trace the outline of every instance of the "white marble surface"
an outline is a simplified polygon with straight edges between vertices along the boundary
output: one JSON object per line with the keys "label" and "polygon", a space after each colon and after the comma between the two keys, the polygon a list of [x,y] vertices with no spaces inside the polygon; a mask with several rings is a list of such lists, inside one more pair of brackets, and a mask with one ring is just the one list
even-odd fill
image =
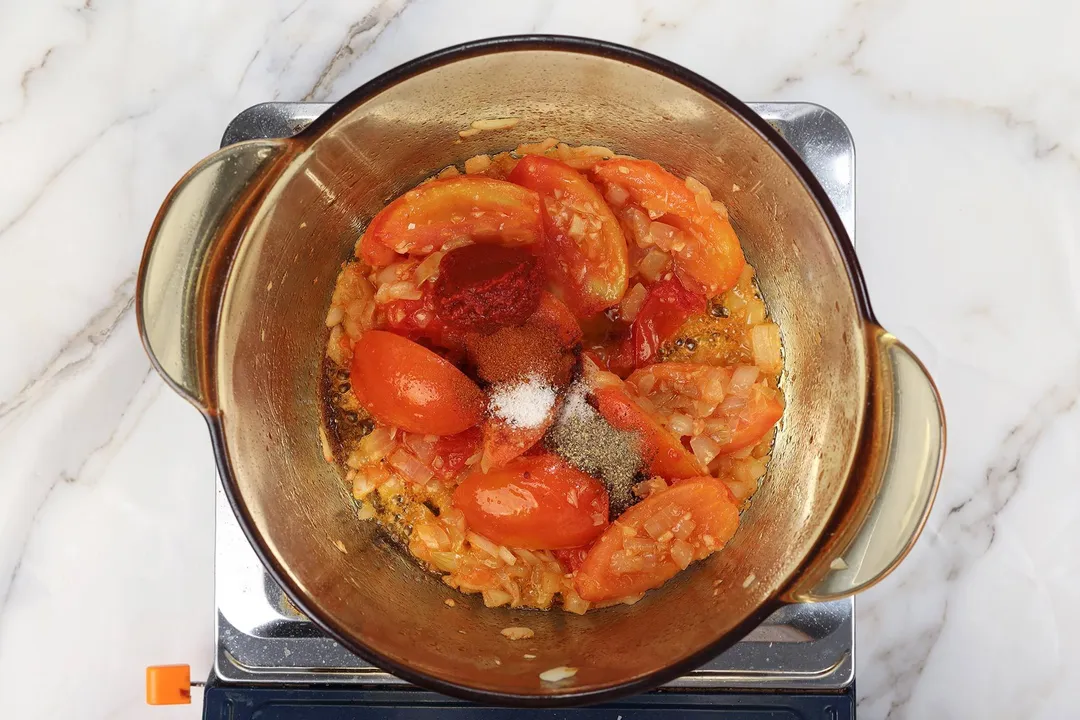
{"label": "white marble surface", "polygon": [[938,503],[920,544],[897,572],[858,603],[858,694],[862,718],[1063,718],[1080,716],[1080,284],[1080,7],[1070,0],[883,0],[671,2],[410,2],[332,1],[0,0],[0,333],[0,718],[195,718],[199,705],[150,710],[142,704],[144,665],[184,661],[205,676],[212,652],[213,463],[202,419],[152,373],[135,334],[132,282],[147,230],[163,195],[186,168],[215,148],[226,122],[244,107],[269,99],[334,99],[380,72],[430,49],[481,36],[532,31],[591,35],[645,48],[704,74],[747,100],[813,100],[836,110],[850,125],[857,143],[859,250],[878,316],[922,356],[940,385],[950,422],[949,455]]}

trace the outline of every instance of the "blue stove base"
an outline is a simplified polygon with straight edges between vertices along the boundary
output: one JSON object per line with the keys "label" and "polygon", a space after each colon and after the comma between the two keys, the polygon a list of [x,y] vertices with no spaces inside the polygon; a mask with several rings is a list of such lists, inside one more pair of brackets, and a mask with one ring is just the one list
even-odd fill
{"label": "blue stove base", "polygon": [[206,686],[204,698],[204,720],[420,720],[512,718],[518,720],[671,720],[679,718],[697,718],[708,720],[855,720],[854,687],[841,694],[799,693],[716,693],[700,694],[654,692],[611,703],[582,708],[542,709],[505,708],[476,705],[434,693],[415,690],[361,690],[344,687],[311,686],[303,687],[244,687],[211,683]]}

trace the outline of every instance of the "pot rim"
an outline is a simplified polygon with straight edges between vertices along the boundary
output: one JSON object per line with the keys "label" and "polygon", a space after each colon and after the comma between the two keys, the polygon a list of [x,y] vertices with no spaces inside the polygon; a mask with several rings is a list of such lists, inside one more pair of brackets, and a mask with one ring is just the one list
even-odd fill
{"label": "pot rim", "polygon": [[[353,109],[387,89],[420,74],[460,60],[499,53],[525,51],[555,51],[589,55],[625,62],[674,80],[723,105],[758,132],[773,150],[782,156],[813,196],[841,251],[857,309],[864,322],[877,325],[860,266],[847,231],[826,192],[800,156],[772,126],[736,97],[707,79],[675,63],[643,51],[607,41],[567,35],[525,34],[494,37],[462,43],[419,56],[375,77],[341,98],[292,139],[304,146],[351,113]],[[781,598],[801,574],[798,570],[743,621],[721,637],[678,662],[648,674],[605,688],[549,695],[508,693],[474,688],[429,675],[380,654],[319,613],[306,601],[308,594],[298,590],[257,531],[236,487],[219,412],[204,412],[211,435],[216,462],[225,493],[243,531],[263,565],[297,608],[323,631],[359,657],[415,685],[474,702],[521,707],[566,707],[605,702],[653,689],[691,671],[737,643],[776,610],[788,603]],[[812,551],[800,566],[800,571],[814,555]]]}

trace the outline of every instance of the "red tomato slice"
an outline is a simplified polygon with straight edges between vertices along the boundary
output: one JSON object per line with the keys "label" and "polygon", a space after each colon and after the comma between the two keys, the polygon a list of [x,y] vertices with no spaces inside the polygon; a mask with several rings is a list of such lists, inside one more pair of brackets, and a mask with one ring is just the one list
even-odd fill
{"label": "red tomato slice", "polygon": [[479,242],[496,242],[507,246],[532,244],[542,239],[539,199],[535,192],[508,182],[477,176],[460,176],[426,183],[407,192],[389,204],[372,219],[361,241],[361,256],[375,268],[383,267],[395,261],[397,255],[412,254],[427,254],[441,249],[449,242],[466,238]]}
{"label": "red tomato slice", "polygon": [[[593,396],[599,412],[609,424],[618,429],[636,432],[641,440],[643,453],[650,473],[667,479],[693,477],[706,474],[706,470],[693,454],[689,452],[673,434],[663,427],[635,402],[620,380],[618,384],[605,385],[594,389]],[[613,382],[617,379],[613,376],[609,376]]]}
{"label": "red tomato slice", "polygon": [[457,352],[464,348],[464,334],[448,326],[437,316],[431,283],[426,283],[420,287],[422,295],[419,299],[407,300],[394,300],[383,307],[387,329],[413,340],[425,340],[436,346]]}
{"label": "red tomato slice", "polygon": [[757,383],[750,388],[748,401],[745,407],[739,410],[719,414],[729,422],[730,441],[720,443],[720,454],[729,454],[758,443],[781,418],[784,410],[784,406],[776,391],[763,383]]}
{"label": "red tomato slice", "polygon": [[483,424],[483,456],[481,462],[481,468],[490,469],[502,467],[532,449],[543,437],[554,421],[555,415],[553,411],[546,420],[537,427],[520,427],[514,426],[497,417],[489,417]]}
{"label": "red tomato slice", "polygon": [[628,257],[626,241],[617,219],[596,187],[582,174],[562,162],[538,155],[528,155],[520,160],[509,176],[509,180],[539,193],[546,239],[543,255],[546,270],[557,291],[580,317],[587,317],[617,304],[627,291]]}
{"label": "red tomato slice", "polygon": [[571,466],[559,456],[546,454],[518,458],[502,468],[487,473],[473,472],[454,491],[453,504],[464,513],[469,528],[502,545],[533,550],[576,547],[587,543],[604,531],[608,524],[608,499],[606,490],[600,482]]}
{"label": "red tomato slice", "polygon": [[440,437],[435,446],[435,454],[431,469],[443,480],[451,480],[457,477],[465,468],[468,460],[480,452],[482,440],[480,428],[473,427],[457,434]]}
{"label": "red tomato slice", "polygon": [[[737,391],[732,391],[731,382],[736,368],[716,367],[694,363],[667,362],[653,365],[635,371],[627,380],[628,385],[636,387],[643,376],[652,375],[656,383],[650,383],[655,392],[677,392],[686,388],[697,388],[690,397],[698,398],[712,394],[716,391],[706,386],[717,373],[721,375],[728,402],[721,403],[704,419],[709,429],[707,433],[718,441],[720,454],[728,454],[753,445],[760,441],[782,417],[784,406],[781,396],[763,377]],[[700,416],[687,410],[695,419]]]}
{"label": "red tomato slice", "polygon": [[609,364],[616,370],[632,369],[651,363],[654,359],[661,345],[675,336],[686,320],[705,311],[706,305],[702,295],[687,290],[676,277],[659,281],[648,288],[647,295],[622,344],[609,359]]}
{"label": "red tomato slice", "polygon": [[473,381],[452,364],[435,353],[408,339],[387,331],[369,330],[354,343],[350,377],[352,389],[359,402],[378,422],[420,434],[452,435],[477,424],[482,417],[485,407],[484,395]]}
{"label": "red tomato slice", "polygon": [[682,280],[711,298],[735,285],[746,262],[738,238],[728,220],[722,217],[707,203],[701,203],[684,182],[654,162],[646,160],[613,159],[598,163],[592,167],[593,177],[602,182],[618,186],[627,191],[632,202],[644,208],[650,215],[685,232],[688,239],[684,249],[674,254],[675,271]]}
{"label": "red tomato slice", "polygon": [[729,490],[721,481],[711,478],[698,478],[680,482],[665,491],[651,495],[622,514],[592,546],[575,576],[575,585],[580,597],[591,602],[601,602],[636,595],[660,586],[692,561],[702,559],[726,544],[737,530],[739,518],[738,507]]}
{"label": "red tomato slice", "polygon": [[552,553],[562,566],[566,573],[574,573],[580,568],[592,546],[591,545],[574,548],[553,550]]}

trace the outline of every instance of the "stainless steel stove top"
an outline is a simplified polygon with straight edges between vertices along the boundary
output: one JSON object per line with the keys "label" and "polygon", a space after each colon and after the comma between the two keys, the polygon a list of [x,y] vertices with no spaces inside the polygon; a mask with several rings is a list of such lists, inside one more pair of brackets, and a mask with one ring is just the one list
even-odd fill
{"label": "stainless steel stove top", "polygon": [[[329,638],[290,605],[283,592],[266,573],[241,530],[219,484],[217,492],[216,583],[217,629],[215,672],[224,683],[334,683],[409,688],[407,683],[369,664]],[[840,690],[854,679],[854,601],[787,606],[779,611],[739,643],[704,666],[664,686],[676,690],[729,689]],[[755,110],[774,125],[806,161],[829,194],[849,232],[854,239],[854,145],[848,129],[836,115],[817,105],[802,103],[751,104]],[[299,131],[330,106],[316,103],[270,103],[249,108],[234,119],[223,136],[223,145],[248,139],[289,136]]]}

